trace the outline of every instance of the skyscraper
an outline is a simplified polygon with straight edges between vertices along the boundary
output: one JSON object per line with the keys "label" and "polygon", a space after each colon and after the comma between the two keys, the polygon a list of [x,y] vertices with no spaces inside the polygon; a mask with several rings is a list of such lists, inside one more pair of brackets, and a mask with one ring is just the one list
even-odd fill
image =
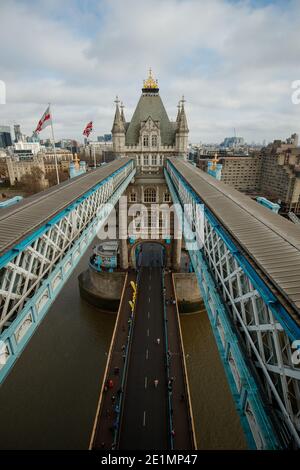
{"label": "skyscraper", "polygon": [[0,126],[0,148],[4,148],[8,147],[12,145],[11,131],[9,126]]}

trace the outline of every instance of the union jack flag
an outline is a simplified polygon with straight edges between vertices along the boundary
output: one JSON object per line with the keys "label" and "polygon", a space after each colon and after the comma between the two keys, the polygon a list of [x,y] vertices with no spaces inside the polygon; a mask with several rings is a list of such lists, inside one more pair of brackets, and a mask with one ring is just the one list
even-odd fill
{"label": "union jack flag", "polygon": [[83,132],[83,136],[84,134],[86,137],[90,137],[89,136],[93,129],[93,123],[91,120],[86,126]]}

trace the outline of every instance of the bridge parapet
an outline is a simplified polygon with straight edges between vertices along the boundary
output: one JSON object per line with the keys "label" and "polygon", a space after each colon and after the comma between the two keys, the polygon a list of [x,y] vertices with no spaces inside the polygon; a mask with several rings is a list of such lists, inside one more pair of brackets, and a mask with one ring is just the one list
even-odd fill
{"label": "bridge parapet", "polygon": [[[285,234],[286,221],[274,220],[281,217],[273,213],[267,221],[266,209],[262,208],[256,213],[249,197],[239,205],[237,199],[240,194],[225,186],[199,171],[175,159],[168,159],[165,174],[172,198],[181,207],[188,203],[184,218],[186,228],[185,237],[195,242],[189,252],[228,378],[250,445],[257,448],[275,448],[279,446],[300,446],[300,367],[294,360],[293,341],[300,338],[299,306],[296,283],[291,291],[288,287],[283,293],[284,284],[282,272],[286,267],[295,277],[297,282],[300,278],[297,257],[300,253],[300,244],[295,230]],[[262,253],[268,250],[264,238],[260,239],[259,229],[267,231],[272,239],[276,236],[277,250],[280,250],[280,239],[283,244],[282,262],[287,250],[296,258],[291,269],[291,261],[281,264],[281,276],[276,276],[277,259],[268,265],[269,256]],[[262,247],[259,267],[256,262],[257,246]],[[248,250],[240,243],[248,241]],[[201,210],[203,227],[199,220]],[[248,207],[243,204],[250,200]],[[240,219],[235,218],[239,211]]]}

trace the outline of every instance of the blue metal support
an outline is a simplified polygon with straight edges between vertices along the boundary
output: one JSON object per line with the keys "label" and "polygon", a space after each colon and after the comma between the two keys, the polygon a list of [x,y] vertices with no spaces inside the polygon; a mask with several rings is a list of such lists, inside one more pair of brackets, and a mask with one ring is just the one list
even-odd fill
{"label": "blue metal support", "polygon": [[[225,307],[212,277],[201,249],[189,251],[191,261],[196,274],[202,297],[204,301],[215,339],[236,406],[250,449],[279,449],[281,445],[270,421],[254,378],[245,361],[243,353],[240,347],[238,338],[234,332]],[[167,170],[165,170],[165,175],[172,199],[177,209],[182,207],[182,202]],[[185,228],[184,235],[187,240],[191,240],[195,236],[188,221],[184,215],[184,224]],[[193,196],[200,204],[200,199],[194,192]],[[214,227],[220,226],[216,220]],[[182,218],[182,209],[178,217]],[[182,175],[177,174],[178,178],[182,179]]]}

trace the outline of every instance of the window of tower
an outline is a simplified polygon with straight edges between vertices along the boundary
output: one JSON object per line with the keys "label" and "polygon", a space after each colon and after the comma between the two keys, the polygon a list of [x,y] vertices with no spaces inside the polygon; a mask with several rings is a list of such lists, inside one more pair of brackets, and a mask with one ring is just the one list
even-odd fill
{"label": "window of tower", "polygon": [[152,165],[157,165],[157,155],[152,155]]}
{"label": "window of tower", "polygon": [[149,137],[146,133],[143,137],[143,145],[144,147],[148,147],[149,145]]}
{"label": "window of tower", "polygon": [[171,202],[171,197],[169,192],[165,192],[164,195],[164,202],[167,203]]}
{"label": "window of tower", "polygon": [[157,201],[157,197],[155,188],[146,188],[145,192],[144,193],[144,202],[147,203],[155,203]]}
{"label": "window of tower", "polygon": [[133,193],[130,193],[130,202],[134,203],[137,202],[137,194],[135,192],[131,192]]}
{"label": "window of tower", "polygon": [[155,135],[152,135],[151,145],[154,147],[158,146],[157,145],[157,135],[153,134]]}
{"label": "window of tower", "polygon": [[141,164],[141,156],[139,155],[137,155],[137,166],[140,166]]}
{"label": "window of tower", "polygon": [[149,157],[148,155],[144,155],[143,160],[143,162],[144,166],[148,166],[149,164]]}

